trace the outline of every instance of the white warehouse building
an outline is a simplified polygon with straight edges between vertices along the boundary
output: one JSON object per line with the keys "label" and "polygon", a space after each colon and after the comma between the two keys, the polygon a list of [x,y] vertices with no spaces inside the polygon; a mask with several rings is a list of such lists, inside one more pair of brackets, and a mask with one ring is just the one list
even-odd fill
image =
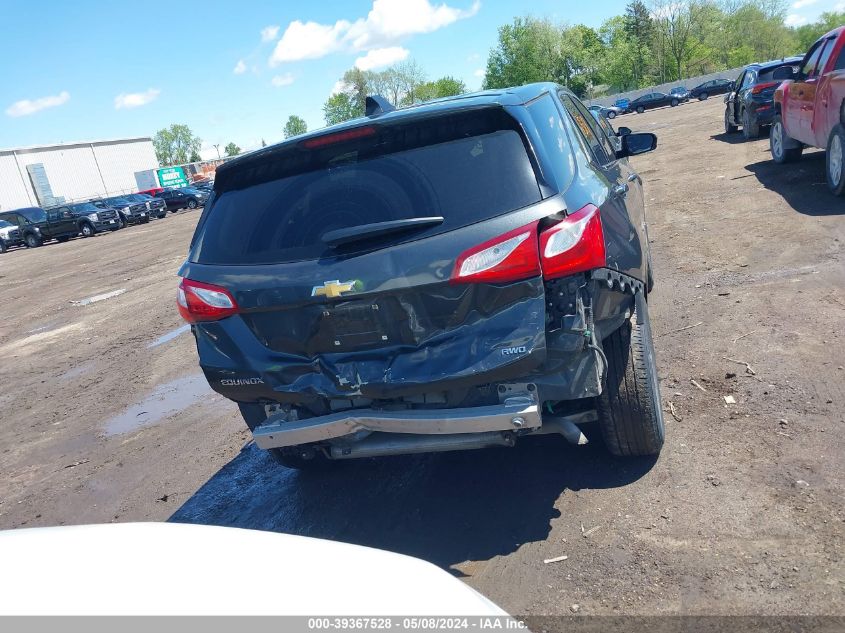
{"label": "white warehouse building", "polygon": [[156,186],[153,174],[159,166],[150,137],[133,138],[85,142],[0,150],[0,211],[30,206],[48,206],[52,204],[134,192]]}

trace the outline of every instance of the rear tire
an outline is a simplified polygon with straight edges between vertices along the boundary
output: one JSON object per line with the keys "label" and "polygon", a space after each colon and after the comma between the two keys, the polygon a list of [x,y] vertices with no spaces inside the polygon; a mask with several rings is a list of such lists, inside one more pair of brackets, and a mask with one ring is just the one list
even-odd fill
{"label": "rear tire", "polygon": [[636,108],[636,112],[639,114],[640,114],[644,113],[645,109],[643,106],[639,106]]}
{"label": "rear tire", "polygon": [[754,121],[752,121],[750,113],[747,109],[743,109],[742,114],[742,133],[745,140],[753,140],[759,138],[760,134],[760,126]]}
{"label": "rear tire", "polygon": [[826,169],[827,183],[830,190],[834,195],[839,196],[845,195],[845,129],[842,124],[837,124],[831,131],[826,148]]}
{"label": "rear tire", "polygon": [[665,440],[665,431],[654,351],[646,300],[642,293],[636,293],[634,313],[622,326],[603,341],[604,351],[607,357],[608,365],[603,393],[597,399],[600,429],[605,443],[610,453],[617,456],[643,456],[659,454]]}
{"label": "rear tire", "polygon": [[705,93],[701,93],[698,97],[699,100],[702,101],[706,100],[708,97],[709,96],[708,93],[704,92]]}
{"label": "rear tire", "polygon": [[770,152],[775,163],[783,164],[797,161],[801,157],[803,150],[803,145],[800,145],[796,148],[785,148],[786,142],[791,139],[786,134],[780,114],[776,115],[775,119],[770,129]]}
{"label": "rear tire", "polygon": [[724,117],[724,126],[726,134],[733,134],[738,131],[738,127],[730,122],[730,116],[728,107],[726,107]]}

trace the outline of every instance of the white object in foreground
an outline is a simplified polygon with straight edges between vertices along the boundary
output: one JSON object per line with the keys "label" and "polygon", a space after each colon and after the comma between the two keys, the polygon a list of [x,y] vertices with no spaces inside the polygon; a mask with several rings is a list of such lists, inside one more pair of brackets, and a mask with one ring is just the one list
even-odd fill
{"label": "white object in foreground", "polygon": [[507,616],[505,612],[464,583],[430,563],[414,558],[377,549],[306,537],[234,528],[164,523],[131,523],[26,529],[0,532],[0,559],[4,562],[0,579],[0,615],[373,615]]}

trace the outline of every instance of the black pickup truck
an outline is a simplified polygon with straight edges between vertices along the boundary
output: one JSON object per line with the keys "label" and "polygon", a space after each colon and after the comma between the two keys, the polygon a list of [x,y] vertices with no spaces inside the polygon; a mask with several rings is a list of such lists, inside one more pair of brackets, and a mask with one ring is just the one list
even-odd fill
{"label": "black pickup truck", "polygon": [[67,204],[47,209],[36,207],[24,208],[0,213],[0,219],[17,226],[20,232],[20,237],[26,246],[32,248],[40,246],[46,241],[54,239],[63,242],[78,235],[89,237],[106,230],[116,230],[119,226],[119,217],[114,209],[99,209],[89,202]]}

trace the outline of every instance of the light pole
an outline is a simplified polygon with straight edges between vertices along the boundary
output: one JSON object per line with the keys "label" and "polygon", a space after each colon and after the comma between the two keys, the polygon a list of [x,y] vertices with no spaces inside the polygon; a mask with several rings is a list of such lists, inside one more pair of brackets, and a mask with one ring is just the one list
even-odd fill
{"label": "light pole", "polygon": [[218,155],[218,159],[220,159],[219,144],[213,144],[213,146],[216,150]]}

